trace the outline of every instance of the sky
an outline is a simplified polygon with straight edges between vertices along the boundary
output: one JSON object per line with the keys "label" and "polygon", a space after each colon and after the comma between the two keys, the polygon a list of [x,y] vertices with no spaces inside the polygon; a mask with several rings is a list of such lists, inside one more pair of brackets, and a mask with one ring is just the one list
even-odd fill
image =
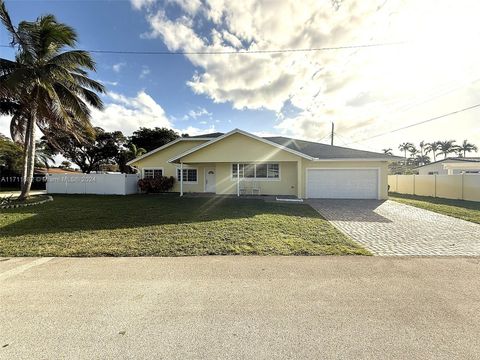
{"label": "sky", "polygon": [[[106,84],[108,92],[104,97],[105,110],[92,112],[92,123],[109,131],[120,130],[129,135],[140,127],[167,127],[192,135],[216,131],[226,132],[238,128],[263,136],[280,135],[328,143],[331,123],[335,124],[334,144],[373,151],[391,147],[399,155],[398,143],[455,139],[458,143],[466,139],[480,145],[480,108],[471,110],[396,132],[390,131],[480,103],[480,23],[478,19],[480,3],[474,0],[378,0],[302,0],[229,1],[225,0],[150,0],[44,1],[7,0],[6,4],[14,23],[49,13],[78,30],[79,39],[78,48],[89,50],[162,51],[189,53],[170,55],[108,54],[93,53],[98,70],[90,76]],[[327,48],[386,43],[398,43],[394,45],[361,48],[298,52],[231,54],[236,51]],[[0,133],[8,134],[8,117],[0,117]],[[0,57],[13,58],[13,50],[0,47]],[[0,31],[0,45],[8,44],[9,39],[3,27]],[[197,52],[217,52],[208,55]]]}

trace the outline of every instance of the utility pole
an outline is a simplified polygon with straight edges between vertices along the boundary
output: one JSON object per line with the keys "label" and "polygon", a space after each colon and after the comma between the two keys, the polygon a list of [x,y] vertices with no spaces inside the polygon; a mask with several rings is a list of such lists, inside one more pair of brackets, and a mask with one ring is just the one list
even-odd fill
{"label": "utility pole", "polygon": [[331,144],[333,147],[334,141],[334,122],[332,122],[331,127]]}

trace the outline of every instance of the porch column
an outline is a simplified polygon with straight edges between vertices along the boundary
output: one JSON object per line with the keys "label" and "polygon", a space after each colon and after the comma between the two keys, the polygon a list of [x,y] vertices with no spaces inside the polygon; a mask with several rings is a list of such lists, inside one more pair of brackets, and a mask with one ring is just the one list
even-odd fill
{"label": "porch column", "polygon": [[299,199],[302,198],[303,187],[303,176],[302,167],[303,169],[302,163],[302,159],[301,159],[297,161],[297,196]]}
{"label": "porch column", "polygon": [[181,162],[180,165],[180,175],[181,173],[180,180],[180,196],[183,196],[183,162]]}
{"label": "porch column", "polygon": [[237,196],[240,196],[240,184],[239,169],[239,163],[237,163]]}

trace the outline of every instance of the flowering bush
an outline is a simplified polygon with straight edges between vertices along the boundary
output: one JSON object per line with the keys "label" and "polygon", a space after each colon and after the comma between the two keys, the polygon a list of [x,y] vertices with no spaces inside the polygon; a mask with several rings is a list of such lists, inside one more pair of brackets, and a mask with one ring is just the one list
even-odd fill
{"label": "flowering bush", "polygon": [[168,177],[160,176],[161,177],[139,179],[138,185],[142,192],[151,193],[155,193],[168,192],[173,188],[175,180],[173,176]]}

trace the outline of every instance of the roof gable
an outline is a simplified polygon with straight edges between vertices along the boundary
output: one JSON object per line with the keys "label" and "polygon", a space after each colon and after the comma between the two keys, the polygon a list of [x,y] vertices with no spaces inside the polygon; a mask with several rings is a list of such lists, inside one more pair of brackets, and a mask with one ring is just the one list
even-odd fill
{"label": "roof gable", "polygon": [[187,137],[189,138],[183,138],[181,137],[171,141],[164,145],[142,155],[134,159],[127,162],[127,165],[131,165],[152,155],[172,146],[173,145],[183,141],[200,142],[204,143],[206,141],[211,140],[208,138],[203,138],[198,137],[194,138]]}
{"label": "roof gable", "polygon": [[169,162],[178,162],[182,158],[218,143],[223,141],[236,134],[240,134],[254,140],[272,147],[279,150],[284,151],[290,154],[311,160],[313,158],[305,154],[276,143],[264,138],[262,138],[239,129],[235,129],[206,143],[205,143],[191,149],[170,159],[169,158]]}

